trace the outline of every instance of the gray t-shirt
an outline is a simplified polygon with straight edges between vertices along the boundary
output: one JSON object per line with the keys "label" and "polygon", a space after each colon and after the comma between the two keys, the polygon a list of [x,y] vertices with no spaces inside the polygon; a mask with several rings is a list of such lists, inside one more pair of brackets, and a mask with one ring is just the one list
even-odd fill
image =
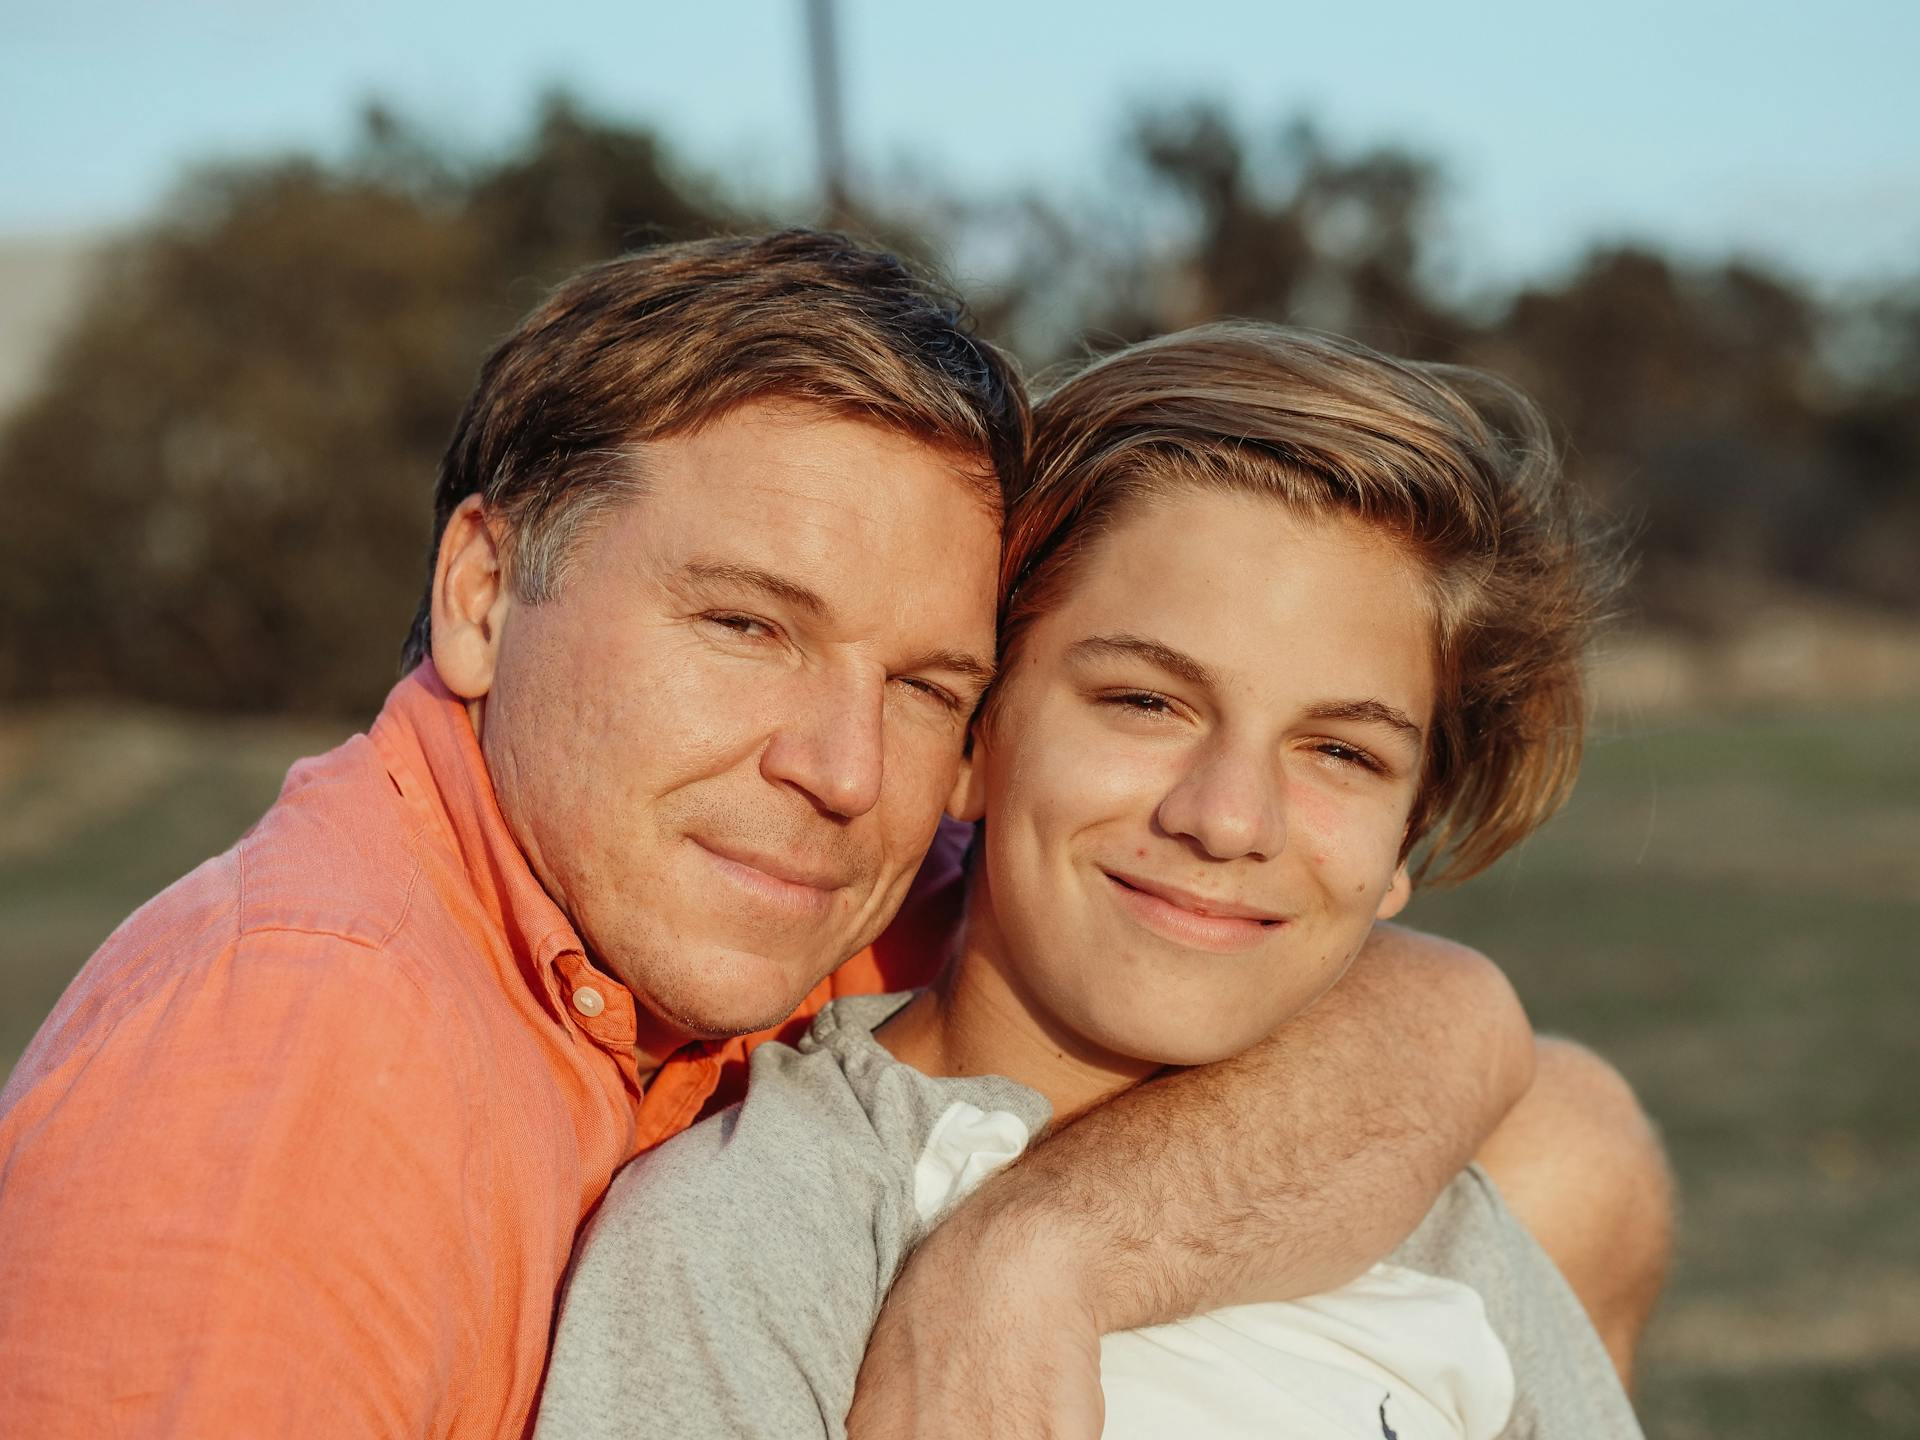
{"label": "gray t-shirt", "polygon": [[[547,1440],[655,1434],[678,1437],[841,1437],[868,1335],[899,1266],[944,1210],[1021,1151],[1051,1117],[1043,1096],[1003,1077],[934,1078],[893,1059],[871,1033],[907,996],[845,998],[826,1008],[798,1049],[768,1043],[754,1052],[747,1099],[641,1157],[620,1173],[580,1241],[561,1311],[535,1434]],[[1416,1232],[1384,1263],[1341,1290],[1297,1302],[1244,1306],[1106,1338],[1101,1354],[1108,1436],[1286,1434],[1369,1437],[1531,1437],[1633,1440],[1641,1434],[1603,1347],[1564,1280],[1476,1168],[1455,1179]]]}

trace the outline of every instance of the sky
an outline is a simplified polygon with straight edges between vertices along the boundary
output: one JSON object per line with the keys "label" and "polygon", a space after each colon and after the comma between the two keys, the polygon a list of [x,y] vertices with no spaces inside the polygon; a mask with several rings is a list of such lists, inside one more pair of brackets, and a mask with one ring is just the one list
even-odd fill
{"label": "sky", "polygon": [[[1593,242],[1641,237],[1698,256],[1750,254],[1832,289],[1920,277],[1920,5],[1907,0],[1556,3],[1552,0],[1305,4],[1227,0],[1040,0],[929,4],[908,0],[838,0],[849,150],[869,192],[909,174],[981,190],[1033,186],[1068,202],[1106,189],[1117,167],[1116,137],[1131,107],[1208,97],[1257,130],[1305,112],[1339,145],[1408,145],[1441,162],[1449,253],[1468,280],[1552,274]],[[564,85],[609,118],[654,122],[686,161],[754,190],[803,195],[814,173],[800,0],[657,4],[642,0],[467,0],[0,0],[0,237],[93,231],[137,221],[191,161],[306,149],[337,153],[366,101],[377,97],[447,140],[484,149],[510,143],[544,89]]]}

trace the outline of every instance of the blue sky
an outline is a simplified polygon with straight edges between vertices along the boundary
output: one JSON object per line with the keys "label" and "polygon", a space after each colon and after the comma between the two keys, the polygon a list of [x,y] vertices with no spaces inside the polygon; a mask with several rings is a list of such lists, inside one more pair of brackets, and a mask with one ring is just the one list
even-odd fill
{"label": "blue sky", "polygon": [[[1492,277],[1551,271],[1593,238],[1647,236],[1694,253],[1753,252],[1830,285],[1920,273],[1920,5],[1893,0],[1804,3],[1517,3],[1260,4],[1218,0],[922,4],[907,0],[839,0],[851,150],[870,186],[909,172],[978,187],[1038,184],[1059,197],[1098,193],[1114,170],[1112,139],[1130,104],[1208,95],[1258,126],[1306,110],[1340,143],[1410,143],[1446,166],[1452,253],[1464,274]],[[362,100],[378,95],[446,137],[484,147],[509,140],[543,88],[562,83],[611,116],[656,121],[686,158],[750,186],[798,194],[812,177],[799,0],[673,5],[595,0],[438,5],[402,0],[0,0],[0,234],[89,229],[137,218],[190,159],[343,144]]]}

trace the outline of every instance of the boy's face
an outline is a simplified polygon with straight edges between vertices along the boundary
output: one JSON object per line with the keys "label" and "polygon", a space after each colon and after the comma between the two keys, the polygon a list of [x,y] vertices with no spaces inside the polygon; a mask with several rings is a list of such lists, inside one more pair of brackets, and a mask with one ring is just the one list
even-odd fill
{"label": "boy's face", "polygon": [[1014,982],[1077,1040],[1111,1056],[1161,1063],[1199,1064],[1239,1052],[1309,1005],[1343,973],[1375,920],[1398,912],[1409,890],[1399,853],[1419,780],[1435,694],[1429,596],[1418,566],[1392,541],[1348,517],[1305,518],[1264,497],[1192,491],[1152,505],[1122,522],[1084,561],[1063,604],[1028,628],[968,766],[965,808],[986,810],[985,904],[972,911],[994,930],[987,943]]}

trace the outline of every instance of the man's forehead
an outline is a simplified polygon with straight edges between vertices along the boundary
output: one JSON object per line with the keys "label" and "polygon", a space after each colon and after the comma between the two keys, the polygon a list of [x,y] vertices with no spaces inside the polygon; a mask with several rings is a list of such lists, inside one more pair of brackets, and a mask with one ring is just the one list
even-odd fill
{"label": "man's forehead", "polygon": [[774,410],[740,409],[710,425],[634,447],[634,467],[647,492],[726,516],[783,513],[789,520],[813,518],[825,524],[838,516],[881,516],[918,510],[946,513],[957,492],[998,532],[1003,514],[998,478],[985,458],[896,430],[815,409],[784,407]]}

